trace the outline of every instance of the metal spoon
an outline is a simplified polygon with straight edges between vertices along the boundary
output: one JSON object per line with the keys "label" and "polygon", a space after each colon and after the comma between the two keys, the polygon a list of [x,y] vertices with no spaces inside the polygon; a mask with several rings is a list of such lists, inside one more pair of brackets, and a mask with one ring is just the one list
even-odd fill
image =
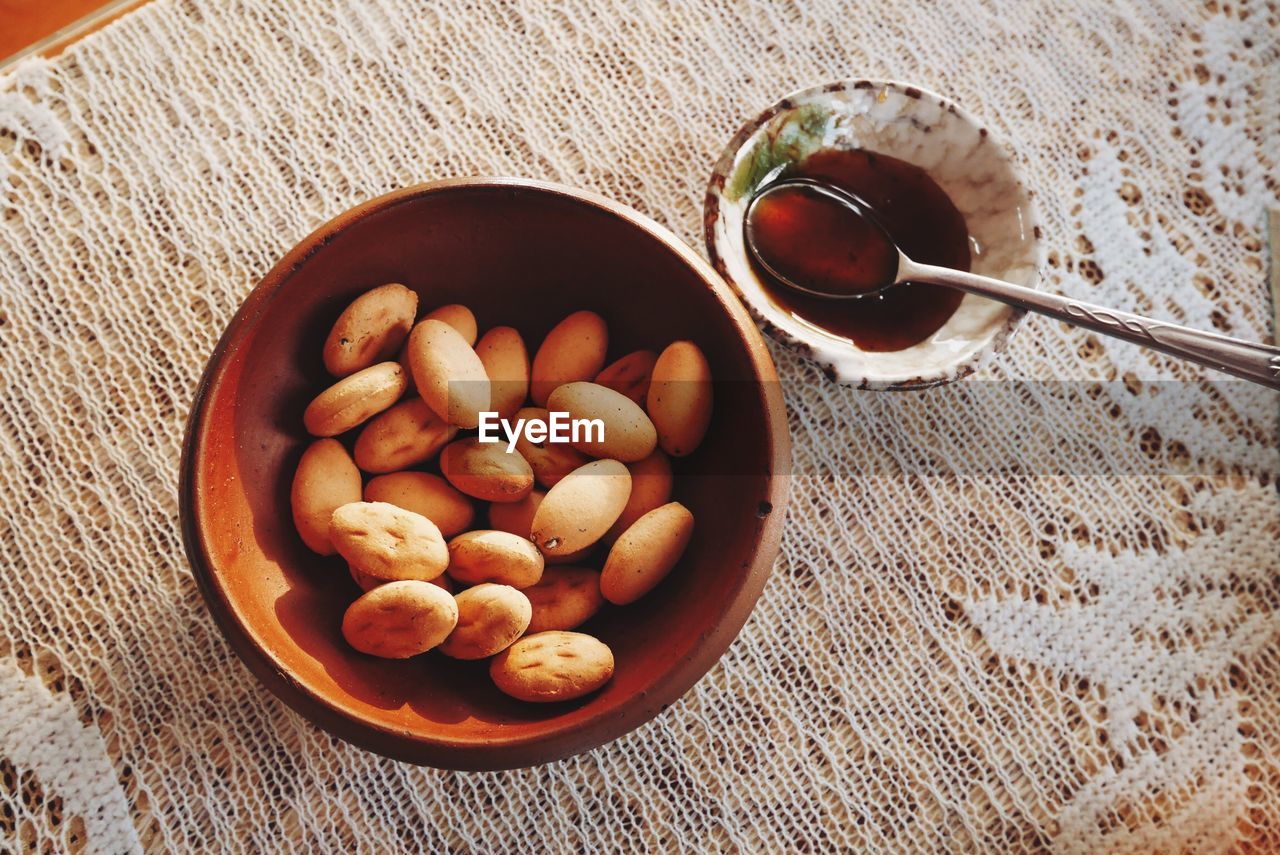
{"label": "metal spoon", "polygon": [[[777,281],[804,294],[835,300],[874,298],[887,289],[906,282],[929,283],[957,289],[1045,315],[1197,363],[1272,388],[1280,389],[1280,348],[1138,316],[958,270],[914,262],[901,251],[864,200],[837,187],[809,179],[778,180],[755,195],[747,209],[744,228],[746,244],[753,258]],[[761,246],[769,203],[778,201],[784,193],[808,205],[841,206],[847,215],[850,240],[858,245],[841,264],[788,269],[788,265]]]}

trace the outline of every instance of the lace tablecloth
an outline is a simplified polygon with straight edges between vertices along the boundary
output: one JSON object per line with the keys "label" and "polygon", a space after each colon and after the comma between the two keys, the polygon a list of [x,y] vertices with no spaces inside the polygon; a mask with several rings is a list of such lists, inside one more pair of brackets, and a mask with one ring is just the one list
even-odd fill
{"label": "lace tablecloth", "polygon": [[459,774],[402,765],[335,742],[260,689],[218,634],[198,595],[178,537],[176,476],[184,420],[203,362],[243,295],[289,246],[323,220],[367,197],[422,180],[476,173],[516,174],[590,187],[636,207],[700,246],[700,207],[708,168],[739,123],[787,90],[840,77],[903,78],[956,98],[1012,143],[1039,202],[1052,248],[1044,288],[1256,339],[1270,336],[1262,212],[1280,193],[1280,26],[1273,2],[1048,2],[835,0],[678,2],[400,2],[396,0],[155,0],[52,61],[29,61],[0,82],[0,849],[126,851],[1042,851],[1276,851],[1280,846],[1280,514],[1276,395],[1033,317],[1001,360],[974,380],[925,393],[888,395],[837,388],[808,364],[777,350],[796,443],[792,509],[781,557],[757,610],[724,660],[680,702],[630,736],[584,756],[517,773]]}

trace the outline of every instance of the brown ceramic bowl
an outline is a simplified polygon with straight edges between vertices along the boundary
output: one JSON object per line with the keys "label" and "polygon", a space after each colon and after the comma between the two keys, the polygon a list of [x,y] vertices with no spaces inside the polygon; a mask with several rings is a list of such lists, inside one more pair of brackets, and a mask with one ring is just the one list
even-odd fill
{"label": "brown ceramic bowl", "polygon": [[[774,367],[753,322],[721,279],[685,245],[653,221],[597,195],[560,186],[513,179],[464,179],[417,186],[373,200],[334,219],[301,242],[253,290],[223,335],[204,374],[191,412],[182,464],[181,511],[187,552],[209,609],[239,655],[271,691],[315,724],[352,743],[404,761],[458,769],[512,768],[537,764],[594,748],[641,725],[683,694],[718,660],[740,629],[760,593],[778,548],[787,497],[788,431]],[[677,462],[677,497],[694,512],[698,528],[683,561],[653,593],[630,607],[605,609],[583,628],[612,647],[617,674],[599,693],[574,703],[527,705],[503,696],[489,681],[485,663],[455,662],[431,653],[406,661],[378,660],[347,647],[339,630],[342,612],[358,594],[340,559],[319,557],[305,549],[290,521],[289,492],[293,470],[308,440],[300,419],[307,401],[329,382],[320,360],[322,340],[342,308],[359,293],[392,280],[417,290],[423,308],[459,301],[473,308],[482,327],[516,325],[533,348],[552,325],[574,309],[591,308],[609,320],[612,356],[686,337],[704,348],[716,379],[717,406],[708,438],[695,455]]]}

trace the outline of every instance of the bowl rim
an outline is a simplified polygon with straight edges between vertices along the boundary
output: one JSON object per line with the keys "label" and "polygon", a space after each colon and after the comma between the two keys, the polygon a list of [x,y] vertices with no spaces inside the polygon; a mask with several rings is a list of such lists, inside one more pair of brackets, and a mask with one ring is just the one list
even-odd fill
{"label": "bowl rim", "polygon": [[[663,225],[625,205],[594,192],[547,181],[503,176],[471,176],[430,181],[393,190],[337,214],[295,244],[246,296],[221,335],[201,375],[186,422],[179,473],[179,517],[185,551],[202,597],[219,629],[242,662],[269,691],[304,718],[329,733],[359,747],[397,760],[455,770],[513,769],[543,764],[598,748],[651,720],[691,689],[726,652],[755,606],[778,554],[789,495],[790,432],[775,366],[762,336],[732,289],[705,260]],[[220,584],[208,548],[210,523],[202,518],[196,492],[198,463],[204,450],[208,408],[233,356],[252,334],[262,313],[294,271],[349,224],[431,194],[476,190],[508,189],[548,194],[599,210],[647,233],[683,261],[712,293],[740,338],[764,400],[764,429],[769,448],[767,494],[771,507],[741,579],[718,622],[685,659],[673,662],[648,689],[571,726],[561,725],[515,738],[485,736],[462,739],[431,736],[374,722],[306,685],[261,645]]]}
{"label": "bowl rim", "polygon": [[1011,310],[987,344],[965,360],[953,366],[904,379],[873,379],[847,371],[838,356],[849,351],[851,346],[818,334],[801,338],[771,322],[731,275],[716,242],[715,227],[720,218],[720,200],[740,150],[757,131],[781,113],[794,109],[798,102],[825,94],[865,89],[892,90],[912,99],[928,99],[980,132],[988,144],[995,145],[1025,199],[1025,229],[1032,237],[1035,262],[1035,281],[1028,287],[1039,288],[1043,281],[1047,252],[1034,190],[1027,184],[1011,146],[978,118],[953,100],[929,88],[896,79],[851,77],[794,89],[742,124],[722,149],[709,177],[703,203],[703,232],[705,249],[714,269],[729,284],[764,331],[771,338],[805,358],[814,361],[833,382],[873,391],[919,391],[964,379],[986,365],[1007,347],[1026,316],[1026,310],[1009,306]]}

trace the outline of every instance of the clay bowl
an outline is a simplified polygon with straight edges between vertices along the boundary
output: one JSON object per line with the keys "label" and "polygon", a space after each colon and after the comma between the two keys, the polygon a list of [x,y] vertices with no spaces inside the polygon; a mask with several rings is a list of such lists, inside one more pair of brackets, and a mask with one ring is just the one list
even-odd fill
{"label": "clay bowl", "polygon": [[[223,334],[199,386],[187,429],[180,487],[184,540],[199,586],[216,621],[244,662],[271,691],[316,725],[359,746],[409,762],[456,769],[496,769],[534,765],[592,749],[637,727],[680,697],[716,662],[739,631],[761,591],[777,551],[787,498],[789,437],[775,370],[759,333],[730,290],[704,261],[657,223],[597,195],[560,186],[513,179],[464,179],[416,186],[373,200],[334,219],[301,242],[254,289]],[[583,628],[613,648],[617,675],[598,694],[576,702],[536,706],[511,700],[492,686],[484,663],[459,663],[432,653],[406,661],[377,660],[349,649],[338,631],[342,612],[358,593],[340,559],[319,557],[307,550],[292,528],[288,496],[293,471],[308,440],[300,418],[308,400],[329,382],[319,358],[323,338],[342,308],[363,290],[392,280],[417,290],[423,308],[459,301],[473,308],[482,327],[516,325],[533,348],[554,323],[574,309],[591,308],[609,320],[612,355],[688,337],[704,348],[716,379],[716,409],[708,439],[695,455],[677,462],[677,497],[695,513],[698,531],[684,559],[658,589],[631,607],[605,609]]]}

